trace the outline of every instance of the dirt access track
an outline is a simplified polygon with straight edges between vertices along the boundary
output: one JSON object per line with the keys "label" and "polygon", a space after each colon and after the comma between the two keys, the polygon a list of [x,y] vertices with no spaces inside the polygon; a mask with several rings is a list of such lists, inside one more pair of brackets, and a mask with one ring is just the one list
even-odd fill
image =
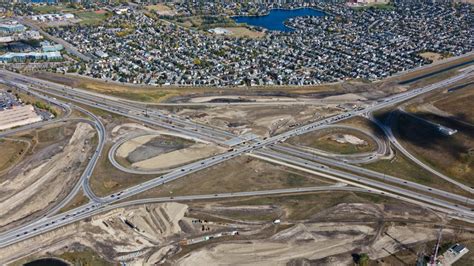
{"label": "dirt access track", "polygon": [[[349,203],[342,203],[340,199],[353,201],[358,199],[348,194],[339,194],[336,201],[329,204],[324,202],[316,203],[322,198],[332,197],[333,193],[318,193],[310,195],[269,197],[268,200],[258,198],[230,199],[222,201],[201,201],[182,203],[166,203],[139,205],[116,209],[35,237],[0,250],[2,264],[16,260],[25,256],[30,256],[24,262],[46,255],[61,256],[65,252],[73,252],[88,247],[112,263],[123,262],[147,265],[163,262],[184,265],[213,265],[217,264],[262,265],[281,265],[303,258],[318,264],[323,264],[320,259],[330,260],[334,265],[347,265],[352,263],[351,254],[361,252],[369,254],[371,259],[383,258],[413,245],[426,243],[436,239],[438,229],[432,224],[444,224],[443,238],[451,238],[460,234],[450,223],[431,211],[413,205],[392,201],[381,203]],[[274,225],[271,220],[256,220],[245,218],[254,215],[259,217],[268,210],[276,210],[282,220],[282,224]],[[305,218],[295,219],[296,214],[290,214],[289,206],[296,208],[311,208],[321,204]],[[466,228],[462,233],[462,239],[473,239],[472,229]],[[199,209],[222,216],[218,218],[199,215]],[[293,199],[303,199],[302,204],[311,203],[306,206],[296,206]],[[205,236],[216,236],[214,240],[202,241]],[[225,233],[236,231],[240,234],[233,236]],[[234,212],[245,213],[237,217]]]}
{"label": "dirt access track", "polygon": [[74,184],[82,173],[83,168],[87,162],[93,148],[90,144],[95,134],[95,130],[88,124],[80,123],[75,126],[64,128],[55,127],[39,131],[38,137],[33,137],[38,144],[30,155],[0,178],[0,231],[6,231],[17,222],[22,221],[33,214],[38,215],[48,209],[52,203],[57,202],[68,192],[68,188]]}

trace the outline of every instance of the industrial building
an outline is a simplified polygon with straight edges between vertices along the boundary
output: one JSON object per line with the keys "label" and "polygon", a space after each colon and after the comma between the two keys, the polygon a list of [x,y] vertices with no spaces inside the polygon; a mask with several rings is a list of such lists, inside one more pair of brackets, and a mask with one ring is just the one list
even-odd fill
{"label": "industrial building", "polygon": [[42,121],[42,118],[36,112],[32,105],[24,105],[20,106],[15,106],[10,109],[6,109],[0,112],[0,130],[3,130],[11,128],[25,125],[37,122]]}

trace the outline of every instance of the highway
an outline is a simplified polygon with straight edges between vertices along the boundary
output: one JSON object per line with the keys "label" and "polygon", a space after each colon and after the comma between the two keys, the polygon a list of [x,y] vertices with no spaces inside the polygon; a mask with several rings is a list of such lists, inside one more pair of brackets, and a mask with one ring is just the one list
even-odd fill
{"label": "highway", "polygon": [[29,238],[81,220],[85,218],[118,208],[140,204],[151,203],[166,202],[187,201],[213,199],[218,199],[242,197],[257,196],[266,196],[282,194],[308,193],[322,191],[348,191],[374,193],[363,189],[347,186],[339,184],[328,186],[307,187],[295,188],[244,192],[224,193],[200,195],[181,196],[143,199],[119,203],[111,205],[105,205],[90,203],[82,206],[81,210],[77,208],[64,213],[45,218],[36,222],[8,232],[0,235],[0,248],[4,247]]}
{"label": "highway", "polygon": [[327,158],[310,153],[288,145],[269,145],[270,149],[283,153],[313,161],[328,166],[337,167],[337,168],[346,170],[352,173],[377,179],[394,184],[405,186],[427,193],[434,194],[453,201],[474,205],[474,199],[441,190],[403,179],[392,176],[387,174],[381,173],[353,165],[329,158]]}
{"label": "highway", "polygon": [[[36,226],[34,232],[41,230],[41,232],[52,230],[63,224],[61,221],[69,221],[68,215],[81,218],[90,217],[96,211],[116,202],[189,174],[212,166],[225,161],[250,152],[257,153],[263,153],[259,149],[281,142],[291,137],[307,133],[337,122],[403,102],[417,96],[449,85],[472,75],[469,71],[435,84],[394,95],[378,101],[366,108],[351,111],[337,115],[312,123],[266,139],[241,145],[227,152],[189,164],[159,177],[115,193],[103,198],[95,198],[86,184],[87,194],[95,201],[75,209],[65,214],[60,214],[60,220],[49,220],[53,217],[42,220],[9,232],[0,236],[0,241],[3,246],[23,240],[35,234],[29,231],[30,226]],[[148,116],[144,113],[143,109],[131,107],[122,103],[108,100],[105,102],[100,98],[83,95],[74,89],[74,96],[53,90],[34,87],[30,89],[61,97],[71,97],[73,101],[145,122],[154,125],[165,125],[168,129],[193,136],[199,136],[210,139],[215,138],[225,138],[234,137],[232,134],[200,125],[171,116],[162,114],[156,111]],[[352,182],[359,186],[365,186],[373,191],[380,191],[381,194],[395,197],[422,205],[427,205],[434,209],[441,210],[459,218],[474,221],[472,211],[465,207],[443,201],[426,195],[385,184],[377,181],[364,178],[332,169],[328,174],[322,173],[321,169],[327,169],[310,161],[305,161],[300,158],[274,153],[278,161],[296,165],[304,169],[317,170],[318,175],[329,175],[338,174],[340,182]],[[10,72],[0,71],[0,76],[5,79],[13,77],[14,82],[30,84],[29,77],[18,78],[18,74],[9,75]],[[82,180],[86,183],[92,172],[93,167],[84,172],[86,178]],[[264,156],[274,155],[271,151],[264,151]],[[170,120],[173,124],[162,122],[165,120]],[[36,81],[32,81],[33,86],[37,86]],[[370,188],[374,186],[381,189]],[[19,237],[17,232],[22,232]]]}
{"label": "highway", "polygon": [[[69,224],[79,221],[88,217],[112,210],[116,208],[120,208],[135,205],[151,203],[186,201],[232,198],[240,197],[261,196],[268,196],[282,194],[292,194],[331,191],[344,191],[361,192],[382,195],[410,202],[410,199],[372,189],[367,189],[348,186],[341,184],[336,184],[329,186],[305,187],[297,188],[258,191],[224,193],[200,195],[181,196],[143,199],[122,202],[110,205],[105,205],[90,203],[70,211],[52,216],[20,228],[9,231],[8,233],[0,234],[0,248],[10,245],[15,243]],[[451,211],[440,208],[434,208],[447,213]]]}
{"label": "highway", "polygon": [[[50,120],[27,125],[0,133],[0,137],[2,137],[24,131],[42,127],[52,124],[70,121],[74,121],[88,123],[95,127],[98,135],[98,144],[85,169],[80,178],[80,181],[76,183],[76,184],[67,196],[58,204],[48,211],[47,215],[53,214],[65,206],[77,193],[82,186],[87,197],[94,201],[100,201],[100,198],[96,197],[90,188],[88,181],[93,171],[102,152],[106,140],[105,138],[106,134],[105,127],[97,116],[85,109],[71,104],[66,104],[54,98],[49,97],[28,89],[28,87],[21,84],[8,84],[12,86],[29,93],[36,97],[66,110],[65,116],[63,118],[56,120]],[[91,118],[91,120],[82,118],[69,118],[73,108],[85,114]]]}
{"label": "highway", "polygon": [[406,196],[417,200],[426,202],[457,211],[466,215],[474,217],[474,212],[469,208],[430,196],[396,186],[383,182],[356,175],[332,168],[327,167],[327,166],[294,156],[283,154],[267,150],[261,150],[251,153],[260,156],[257,158],[267,157],[281,162],[285,162],[285,165],[291,164],[318,172],[318,175],[341,182],[347,183],[351,185],[360,187],[361,183],[364,188],[369,187],[374,189],[378,189],[382,191],[389,191],[396,194]]}
{"label": "highway", "polygon": [[321,127],[320,129],[345,129],[353,131],[357,131],[365,135],[370,137],[375,143],[377,147],[376,151],[352,154],[338,154],[325,151],[313,148],[298,145],[298,148],[305,150],[311,151],[311,152],[322,156],[331,158],[348,163],[355,164],[363,164],[368,163],[379,160],[380,158],[385,157],[390,158],[393,154],[389,146],[385,140],[380,137],[365,130],[355,127],[347,125],[337,125],[329,125]]}

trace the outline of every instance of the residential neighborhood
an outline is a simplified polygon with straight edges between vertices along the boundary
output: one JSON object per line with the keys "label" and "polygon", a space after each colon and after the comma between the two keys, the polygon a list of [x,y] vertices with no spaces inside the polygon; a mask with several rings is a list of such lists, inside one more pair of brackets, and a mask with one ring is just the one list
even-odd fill
{"label": "residential neighborhood", "polygon": [[[222,27],[207,31],[184,27],[175,23],[170,23],[165,19],[151,16],[138,7],[127,7],[97,26],[75,24],[70,26],[48,28],[49,33],[72,44],[82,53],[96,58],[84,67],[77,64],[67,68],[67,72],[75,72],[92,77],[131,83],[158,85],[203,86],[280,85],[309,85],[353,79],[376,80],[432,62],[421,55],[425,52],[438,53],[442,58],[456,56],[472,51],[474,44],[474,24],[469,4],[450,4],[422,2],[416,3],[397,2],[393,9],[371,8],[361,10],[352,8],[343,3],[337,4],[312,3],[312,7],[326,13],[323,17],[293,17],[284,23],[295,30],[291,32],[281,32],[258,29],[266,32],[264,38],[237,38],[224,33]],[[183,3],[176,7],[182,17],[186,17],[195,6]],[[234,10],[234,14],[249,13],[241,8]],[[226,9],[237,6],[229,4]],[[212,11],[212,5],[207,8]]]}

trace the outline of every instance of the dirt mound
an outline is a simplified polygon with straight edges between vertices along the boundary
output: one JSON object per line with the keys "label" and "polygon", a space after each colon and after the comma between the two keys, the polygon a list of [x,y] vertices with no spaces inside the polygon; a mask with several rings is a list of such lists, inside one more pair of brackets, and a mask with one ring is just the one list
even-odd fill
{"label": "dirt mound", "polygon": [[[0,264],[4,264],[7,260],[22,255],[21,252],[28,252],[27,256],[34,251],[41,250],[38,256],[67,247],[72,247],[79,245],[89,247],[108,259],[118,261],[133,261],[140,264],[143,255],[153,250],[158,246],[166,247],[170,239],[176,240],[175,235],[181,233],[179,223],[188,209],[187,205],[176,203],[166,203],[164,204],[154,204],[124,209],[117,209],[90,219],[79,222],[30,239],[0,250]],[[161,251],[165,255],[172,247]],[[159,260],[160,254],[153,256]]]}

